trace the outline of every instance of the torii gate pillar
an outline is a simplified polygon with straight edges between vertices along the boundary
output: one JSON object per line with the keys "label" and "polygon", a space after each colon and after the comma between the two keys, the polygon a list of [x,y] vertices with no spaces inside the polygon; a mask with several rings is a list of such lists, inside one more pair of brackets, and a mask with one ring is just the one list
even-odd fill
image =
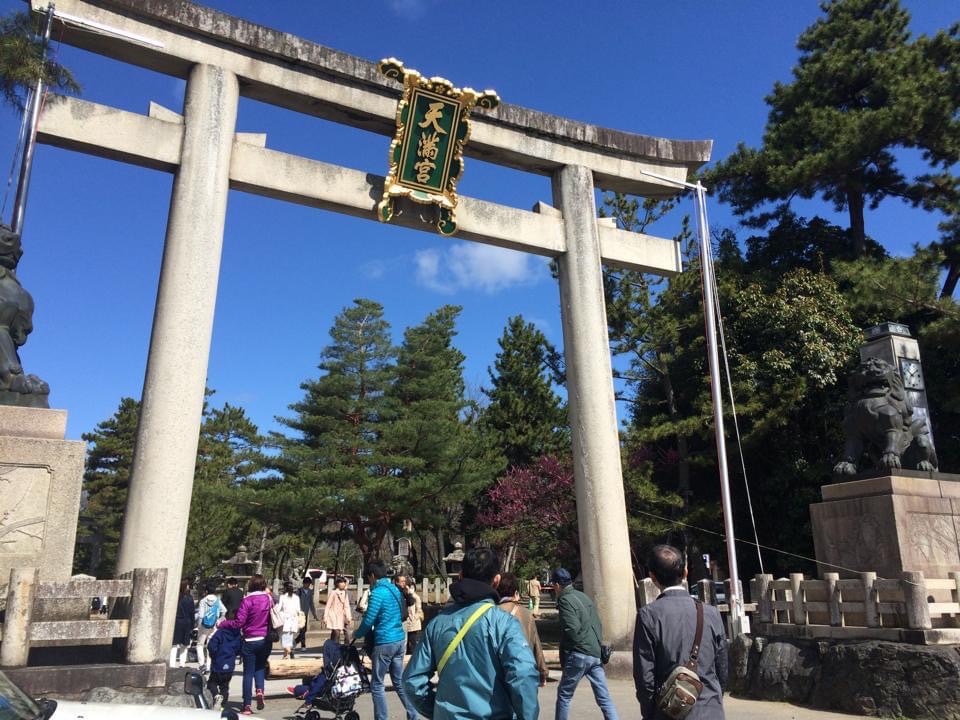
{"label": "torii gate pillar", "polygon": [[238,78],[231,72],[211,65],[197,64],[189,74],[184,107],[184,130],[180,163],[174,181],[133,462],[117,566],[119,574],[139,567],[168,569],[162,638],[165,643],[172,637],[178,591],[177,578],[181,576],[208,365],[229,188],[229,174],[239,97]]}
{"label": "torii gate pillar", "polygon": [[569,418],[571,431],[582,572],[586,592],[594,599],[603,624],[605,638],[614,647],[627,648],[632,634],[636,610],[622,474],[609,344],[593,174],[587,167],[566,165],[553,178],[554,204],[562,210],[566,251],[558,259]]}

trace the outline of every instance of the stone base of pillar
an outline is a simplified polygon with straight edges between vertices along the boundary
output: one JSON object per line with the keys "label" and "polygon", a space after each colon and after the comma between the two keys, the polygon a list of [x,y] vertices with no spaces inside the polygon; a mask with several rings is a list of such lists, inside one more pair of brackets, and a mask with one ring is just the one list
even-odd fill
{"label": "stone base of pillar", "polygon": [[41,581],[58,581],[70,579],[72,569],[84,466],[85,442],[64,440],[67,413],[63,410],[0,406],[0,548],[0,585],[6,585],[11,569],[17,567],[39,567]]}
{"label": "stone base of pillar", "polygon": [[876,572],[880,578],[899,578],[902,571],[920,571],[928,578],[946,578],[960,566],[960,475],[941,473],[904,473],[827,485],[821,488],[823,502],[810,505],[816,559],[833,566],[820,565],[820,574],[834,571],[847,578],[857,577],[856,572]]}

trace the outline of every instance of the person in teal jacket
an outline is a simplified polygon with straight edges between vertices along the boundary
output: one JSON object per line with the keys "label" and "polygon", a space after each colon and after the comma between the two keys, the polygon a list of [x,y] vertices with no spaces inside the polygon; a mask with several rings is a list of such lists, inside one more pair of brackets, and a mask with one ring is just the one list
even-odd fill
{"label": "person in teal jacket", "polygon": [[[539,675],[532,652],[517,618],[495,609],[498,598],[495,587],[499,581],[499,562],[493,550],[483,548],[469,550],[463,559],[461,579],[450,587],[455,603],[441,611],[427,626],[403,674],[403,686],[409,700],[423,716],[437,720],[535,720],[539,714],[538,692]],[[452,650],[448,652],[457,635],[474,615],[475,620]],[[436,686],[430,683],[435,671],[439,677]],[[446,663],[440,667],[446,654]]]}
{"label": "person in teal jacket", "polygon": [[406,637],[402,626],[401,607],[405,602],[400,593],[387,576],[386,566],[381,561],[371,561],[367,567],[365,574],[372,586],[369,598],[369,603],[362,622],[355,635],[356,639],[362,639],[368,632],[373,632],[374,646],[371,657],[372,668],[371,689],[375,720],[389,720],[384,680],[388,670],[394,686],[406,710],[408,720],[418,720],[416,712],[404,694],[401,679]]}

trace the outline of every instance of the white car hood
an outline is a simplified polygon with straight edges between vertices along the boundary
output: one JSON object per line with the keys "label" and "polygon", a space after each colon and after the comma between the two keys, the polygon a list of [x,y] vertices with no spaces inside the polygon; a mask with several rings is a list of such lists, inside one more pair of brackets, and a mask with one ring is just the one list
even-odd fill
{"label": "white car hood", "polygon": [[59,700],[51,720],[130,720],[134,718],[146,717],[152,720],[201,720],[220,717],[220,712],[215,710],[203,710],[192,708],[151,705],[143,705],[92,703]]}

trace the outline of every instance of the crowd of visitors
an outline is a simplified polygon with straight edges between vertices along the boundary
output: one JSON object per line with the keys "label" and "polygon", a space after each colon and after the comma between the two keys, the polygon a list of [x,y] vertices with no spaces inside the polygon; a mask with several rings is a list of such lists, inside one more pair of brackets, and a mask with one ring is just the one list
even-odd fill
{"label": "crowd of visitors", "polygon": [[[323,624],[332,633],[323,646],[324,662],[334,662],[342,647],[354,640],[363,641],[371,661],[371,690],[375,720],[388,720],[385,680],[389,674],[408,720],[422,716],[437,719],[534,720],[540,713],[538,688],[546,685],[549,674],[535,619],[540,616],[540,596],[544,589],[555,595],[560,631],[560,674],[554,720],[568,720],[572,698],[581,679],[587,679],[604,720],[617,720],[618,715],[608,690],[605,668],[611,652],[604,643],[601,620],[591,597],[576,588],[569,570],[556,568],[545,586],[537,576],[527,581],[528,606],[521,601],[521,582],[513,573],[501,573],[497,555],[489,548],[475,548],[464,554],[460,579],[450,586],[451,601],[426,625],[423,602],[412,579],[400,573],[390,578],[386,564],[374,560],[364,570],[369,587],[352,609],[346,578],[337,576],[323,606]],[[633,644],[633,672],[641,719],[723,720],[722,698],[727,674],[726,636],[717,608],[694,601],[687,590],[685,553],[669,545],[657,545],[648,558],[649,575],[662,594],[638,612]],[[181,582],[175,625],[175,642],[185,646],[193,637],[206,654],[210,673],[207,686],[216,703],[225,707],[239,656],[242,666],[242,715],[263,709],[266,666],[275,641],[279,638],[285,659],[293,657],[295,646],[305,647],[308,616],[319,621],[310,577],[298,588],[288,581],[279,597],[272,596],[262,575],[253,575],[244,594],[233,577],[228,579],[221,597],[210,584],[198,604],[194,602],[189,581]],[[313,698],[321,689],[306,683],[289,689],[298,698]],[[350,637],[356,611],[363,615],[354,636]],[[404,654],[412,655],[404,670]]]}

